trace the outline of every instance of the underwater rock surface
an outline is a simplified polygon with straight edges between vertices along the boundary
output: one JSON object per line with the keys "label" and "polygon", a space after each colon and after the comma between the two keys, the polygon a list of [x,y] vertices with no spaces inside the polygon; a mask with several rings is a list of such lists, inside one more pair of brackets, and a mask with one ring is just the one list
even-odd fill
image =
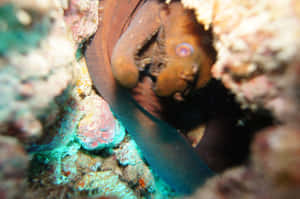
{"label": "underwater rock surface", "polygon": [[[111,196],[115,198],[176,198],[176,194],[151,170],[133,139],[122,128],[100,96],[94,89],[81,53],[84,44],[95,32],[98,25],[98,13],[101,9],[97,0],[6,0],[0,2],[0,199],[26,198],[107,198]],[[243,108],[249,108],[256,111],[262,108],[272,111],[275,126],[257,132],[252,142],[249,163],[236,168],[232,168],[211,179],[189,199],[208,198],[225,199],[246,198],[297,198],[300,193],[299,153],[300,89],[300,62],[298,54],[300,45],[300,5],[297,0],[254,1],[216,0],[181,0],[185,7],[194,9],[198,20],[206,29],[212,28],[213,43],[218,55],[212,70],[212,75],[223,82],[225,86],[233,92]],[[103,128],[108,134],[98,133]]]}
{"label": "underwater rock surface", "polygon": [[85,1],[87,0],[71,0],[69,1],[65,1],[69,4],[64,6],[64,16],[66,24],[70,27],[73,37],[74,40],[76,44],[80,44],[85,40],[89,38],[92,34],[94,34],[97,28],[98,24],[98,13],[99,1],[95,0]]}
{"label": "underwater rock surface", "polygon": [[232,0],[226,1],[205,1],[183,0],[183,4],[197,11],[198,20],[207,27],[213,27],[214,45],[218,53],[217,60],[212,69],[212,75],[216,78],[221,79],[225,86],[235,93],[236,97],[242,104],[242,106],[254,109],[258,107],[263,107],[271,110],[277,118],[286,122],[295,121],[299,121],[299,114],[296,110],[299,106],[299,98],[298,94],[299,86],[299,78],[295,78],[299,73],[299,58],[298,54],[300,46],[299,35],[300,31],[299,20],[299,3],[295,0],[291,0],[285,1],[281,0],[271,1],[266,0],[260,1],[236,1]]}
{"label": "underwater rock surface", "polygon": [[111,147],[115,146],[120,143],[123,139],[125,135],[125,130],[123,126],[114,118],[113,114],[110,109],[109,105],[100,97],[95,95],[96,96],[88,96],[83,100],[79,109],[85,112],[85,114],[78,124],[77,136],[81,144],[85,149],[89,150],[102,149],[107,147]]}
{"label": "underwater rock surface", "polygon": [[[1,44],[5,44],[1,56],[0,89],[5,97],[1,102],[1,115],[0,119],[1,133],[0,141],[1,161],[1,181],[0,190],[1,198],[17,198],[21,195],[25,198],[73,198],[109,196],[139,198],[154,195],[160,195],[167,199],[171,190],[162,193],[168,186],[155,187],[155,177],[144,161],[131,140],[130,151],[134,150],[135,156],[130,156],[127,150],[117,147],[122,140],[124,145],[132,139],[128,137],[124,140],[125,131],[121,125],[114,117],[105,101],[94,92],[84,60],[81,55],[80,48],[85,40],[96,31],[98,17],[98,1],[26,1],[7,1],[7,5],[1,2],[1,9],[5,11],[1,20],[1,24],[7,25],[9,29],[1,29],[1,34],[10,36],[9,40],[1,36]],[[118,160],[127,159],[122,156],[137,159],[136,165],[120,165]],[[92,145],[85,138],[92,140],[98,139],[98,146]],[[14,33],[20,35],[17,31],[21,32],[21,37],[14,37]],[[114,150],[118,151],[118,159],[116,155]],[[35,39],[31,44],[31,36]],[[13,20],[9,21],[8,14]],[[36,22],[39,26],[34,26]],[[12,145],[10,140],[14,140]]]}
{"label": "underwater rock surface", "polygon": [[16,138],[10,137],[0,136],[0,166],[1,164],[0,171],[0,197],[4,199],[9,198],[21,198],[26,191],[27,187],[26,177],[27,179],[26,173],[29,161],[29,158],[25,151]]}
{"label": "underwater rock surface", "polygon": [[297,198],[299,187],[298,179],[299,173],[294,166],[298,165],[299,157],[298,153],[299,143],[298,133],[300,128],[299,123],[300,116],[299,111],[300,100],[299,95],[299,72],[299,35],[300,31],[299,2],[292,0],[286,1],[282,0],[270,1],[206,1],[182,0],[185,6],[195,9],[199,22],[203,23],[207,28],[212,27],[215,47],[217,51],[217,59],[212,69],[212,75],[222,81],[224,85],[232,91],[243,108],[247,107],[255,111],[263,108],[271,111],[275,120],[276,126],[257,132],[252,145],[249,164],[242,167],[230,170],[210,181],[191,198]]}
{"label": "underwater rock surface", "polygon": [[[23,142],[36,139],[43,134],[43,125],[47,126],[54,122],[59,109],[59,101],[56,101],[56,97],[62,96],[71,83],[72,71],[71,65],[75,60],[73,56],[75,49],[71,41],[68,39],[66,31],[62,31],[57,19],[50,15],[50,9],[43,12],[36,10],[27,10],[20,5],[16,6],[10,3],[1,5],[2,13],[1,23],[8,28],[1,29],[1,43],[2,47],[0,75],[0,88],[2,95],[0,106],[1,111],[0,118],[1,133],[8,134],[18,134]],[[57,43],[63,45],[64,49],[56,49]],[[24,18],[31,20],[27,23],[23,22]]]}

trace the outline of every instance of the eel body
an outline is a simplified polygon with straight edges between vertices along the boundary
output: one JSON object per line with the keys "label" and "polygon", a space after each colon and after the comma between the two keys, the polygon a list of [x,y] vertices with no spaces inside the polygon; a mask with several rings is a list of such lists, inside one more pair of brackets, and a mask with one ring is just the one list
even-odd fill
{"label": "eel body", "polygon": [[[190,194],[205,182],[207,178],[211,177],[213,173],[202,160],[185,138],[174,128],[163,121],[154,117],[142,108],[132,97],[129,90],[119,85],[113,75],[111,64],[111,58],[113,49],[116,43],[128,26],[132,16],[145,15],[157,12],[161,7],[161,2],[155,0],[151,1],[130,0],[126,1],[109,1],[100,1],[101,7],[101,18],[98,31],[92,41],[87,47],[85,55],[86,56],[88,69],[95,86],[99,92],[110,105],[112,110],[116,116],[126,128],[129,133],[136,142],[141,150],[145,158],[153,170],[173,188],[178,192],[184,194]],[[143,33],[150,32],[158,27],[149,27],[150,30]],[[151,10],[139,12],[147,7]],[[137,33],[136,37],[142,36]],[[152,22],[149,26],[156,24]],[[133,73],[133,79],[136,78]],[[127,74],[131,76],[132,72]]]}

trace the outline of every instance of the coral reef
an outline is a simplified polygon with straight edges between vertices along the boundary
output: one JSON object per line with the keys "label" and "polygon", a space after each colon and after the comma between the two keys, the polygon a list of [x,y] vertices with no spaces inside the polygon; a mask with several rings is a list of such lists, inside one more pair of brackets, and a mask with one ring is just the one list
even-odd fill
{"label": "coral reef", "polygon": [[251,167],[242,167],[229,170],[223,174],[211,180],[193,196],[188,198],[191,199],[205,198],[228,199],[247,198],[251,199],[262,198],[272,198],[276,199],[289,198],[297,198],[299,194],[299,169],[298,171],[300,161],[299,154],[300,146],[298,142],[299,138],[299,128],[298,130],[293,127],[272,127],[272,128],[264,130],[258,134],[252,145],[252,160]]}
{"label": "coral reef", "polygon": [[[0,37],[1,39],[0,53],[1,55],[9,53],[11,51],[16,51],[20,53],[26,53],[29,47],[37,47],[40,40],[42,38],[47,34],[49,27],[49,19],[45,17],[42,17],[37,13],[33,13],[29,14],[24,10],[15,8],[12,4],[4,4],[0,10],[1,13],[0,18],[2,25]],[[42,18],[35,19],[33,22],[32,17],[40,17]],[[29,26],[34,26],[28,30],[25,28]]]}
{"label": "coral reef", "polygon": [[[60,192],[60,187],[64,187],[67,191],[61,193],[64,198],[69,194],[78,195],[83,195],[91,197],[100,196],[115,196],[119,198],[144,198],[142,197],[170,198],[174,195],[168,186],[155,177],[141,158],[136,148],[136,144],[127,137],[121,144],[120,148],[115,148],[113,152],[107,152],[106,156],[104,151],[96,155],[91,154],[86,151],[79,150],[78,144],[70,142],[54,149],[50,151],[42,151],[36,154],[34,164],[31,169],[33,170],[31,178],[33,182],[32,185],[32,192],[41,194],[50,187],[56,187]],[[131,162],[127,165],[120,166],[120,163],[127,159],[128,161],[128,153],[137,155],[133,157],[130,155]],[[40,172],[35,169],[40,167]],[[46,198],[54,198],[50,196]]]}
{"label": "coral reef", "polygon": [[[84,199],[89,198],[177,198],[176,194],[148,165],[133,138],[127,135],[121,123],[115,118],[108,105],[94,90],[82,52],[85,43],[96,31],[98,24],[98,11],[103,12],[103,1],[67,0],[2,0],[0,4],[0,90],[1,94],[0,107],[0,199],[26,198],[45,198],[49,199],[62,198]],[[212,76],[220,80],[236,97],[243,108],[251,108],[254,112],[263,109],[271,110],[275,125],[257,132],[252,142],[248,163],[235,168],[231,168],[206,182],[196,193],[188,198],[214,198],[218,199],[253,198],[297,198],[300,193],[300,180],[299,176],[300,156],[299,132],[300,84],[300,61],[298,56],[300,27],[300,5],[297,0],[253,1],[237,0],[182,0],[183,6],[194,10],[198,21],[207,30],[211,30],[214,46],[218,54],[212,69]],[[152,46],[135,64],[142,66],[148,63],[149,55],[156,57],[154,62],[161,61],[161,51]],[[196,126],[201,132],[188,131],[188,135],[195,147],[203,135],[203,126]],[[177,53],[182,54],[189,53],[189,45],[178,46]],[[149,155],[160,157],[162,152]],[[141,32],[152,33],[142,28]],[[241,118],[239,126],[244,124]],[[138,48],[135,42],[133,48]],[[150,84],[140,88],[142,90]]]}
{"label": "coral reef", "polygon": [[123,176],[129,184],[133,185],[138,187],[137,190],[144,191],[153,192],[155,189],[155,181],[154,177],[149,169],[141,158],[141,156],[138,151],[137,148],[136,144],[131,140],[130,141],[122,143],[120,147],[119,148],[115,150],[116,157],[118,161],[121,165],[125,166],[124,170],[124,174]]}
{"label": "coral reef", "polygon": [[101,98],[95,95],[96,96],[88,96],[83,100],[79,109],[85,112],[84,116],[79,123],[78,128],[77,136],[81,143],[84,148],[88,150],[102,149],[108,147],[112,147],[120,143],[123,139],[125,134],[125,130],[123,126],[115,119],[110,109],[108,104]]}
{"label": "coral reef", "polygon": [[[74,54],[75,50],[73,43],[68,38],[68,31],[61,26],[62,16],[58,14],[60,5],[58,2],[48,1],[1,1],[0,4],[0,50],[0,90],[2,95],[0,105],[0,136],[1,172],[1,198],[35,198],[33,193],[29,192],[27,178],[30,157],[24,148],[47,134],[46,129],[55,124],[61,106],[71,84],[72,72],[72,64],[75,60]],[[65,48],[57,48],[58,43]]]}
{"label": "coral reef", "polygon": [[15,138],[9,137],[0,136],[0,194],[0,198],[6,199],[7,198],[21,198],[27,187],[26,179],[26,175],[27,167],[29,162],[29,158],[25,151]]}
{"label": "coral reef", "polygon": [[[243,108],[250,108],[254,111],[266,109],[272,112],[276,125],[270,128],[257,132],[251,148],[250,163],[242,167],[230,170],[211,180],[191,198],[296,198],[299,193],[299,173],[296,168],[299,163],[298,153],[300,147],[298,140],[300,115],[298,110],[300,105],[299,94],[299,79],[295,76],[299,76],[299,59],[297,55],[299,48],[299,10],[296,1],[291,0],[287,1],[282,0],[270,1],[205,1],[183,0],[184,5],[195,10],[198,15],[198,20],[207,27],[212,27],[212,32],[214,39],[214,45],[217,52],[217,58],[212,70],[212,75],[222,81],[224,85],[232,91]],[[208,8],[204,12],[203,8]]]}
{"label": "coral reef", "polygon": [[79,190],[86,190],[88,191],[99,190],[98,193],[100,195],[117,196],[120,198],[136,199],[137,198],[134,193],[130,188],[128,188],[126,184],[119,181],[118,176],[119,175],[114,174],[110,171],[101,171],[99,172],[95,172],[93,173],[91,172],[83,176],[83,178],[77,183],[76,188]]}
{"label": "coral reef", "polygon": [[65,7],[65,9],[64,14],[66,23],[67,23],[71,30],[73,35],[73,38],[76,44],[80,44],[81,43],[88,38],[96,31],[98,24],[98,11],[99,1],[93,0],[89,1],[81,0],[71,0],[67,2],[69,5]]}
{"label": "coral reef", "polygon": [[283,196],[281,192],[282,190],[284,194],[288,194],[289,190],[291,195],[293,194],[298,195],[300,192],[299,188],[300,186],[299,172],[300,160],[299,154],[300,150],[299,142],[299,129],[292,126],[283,126],[279,127],[273,127],[265,130],[259,133],[256,138],[253,145],[252,144],[253,158],[252,156],[255,171],[262,175],[266,177],[266,182],[272,186],[273,191],[270,191],[270,193],[275,195],[271,198],[288,198]]}
{"label": "coral reef", "polygon": [[[72,71],[71,65],[75,60],[73,55],[75,51],[72,41],[68,40],[67,31],[62,30],[57,19],[49,14],[55,10],[46,7],[42,12],[33,8],[30,9],[21,3],[16,6],[8,3],[1,6],[2,13],[1,23],[8,28],[1,29],[1,53],[1,69],[0,73],[1,79],[0,89],[4,97],[1,99],[1,115],[0,119],[1,133],[10,134],[17,134],[25,141],[39,138],[42,134],[43,127],[49,125],[55,121],[55,117],[59,110],[59,101],[56,101],[56,97],[61,96],[71,83]],[[65,47],[62,49],[56,48],[58,42]],[[27,23],[23,22],[24,19],[31,20]]]}
{"label": "coral reef", "polygon": [[[292,0],[286,1],[281,0],[271,1],[216,1],[203,1],[183,0],[183,4],[190,8],[197,10],[199,21],[207,26],[213,27],[214,45],[218,53],[217,60],[213,67],[212,72],[214,77],[221,79],[225,86],[235,93],[238,100],[246,107],[254,108],[263,107],[272,110],[276,117],[283,121],[299,121],[299,115],[294,107],[299,107],[299,98],[296,93],[299,88],[299,83],[296,77],[299,72],[299,60],[297,55],[299,50],[299,10],[297,10],[297,2]],[[204,12],[201,12],[203,8],[210,8]]]}
{"label": "coral reef", "polygon": [[133,140],[126,142],[121,144],[119,148],[115,149],[115,151],[116,157],[120,164],[124,166],[130,165],[134,165],[142,163],[143,161],[140,157],[138,150],[137,152],[137,147]]}
{"label": "coral reef", "polygon": [[92,80],[91,80],[86,66],[85,59],[81,58],[80,57],[77,64],[75,64],[74,69],[75,70],[74,75],[75,82],[76,88],[75,86],[76,92],[75,91],[76,95],[79,98],[86,96],[88,96],[92,94]]}
{"label": "coral reef", "polygon": [[[3,169],[1,178],[8,183],[1,184],[1,195],[10,198],[17,198],[21,193],[26,198],[64,198],[69,197],[78,198],[87,197],[91,198],[114,195],[120,198],[125,197],[139,198],[153,194],[168,196],[168,186],[164,184],[164,193],[154,187],[155,177],[136,151],[133,153],[139,157],[129,156],[129,151],[118,148],[118,144],[122,141],[125,135],[125,131],[121,124],[115,119],[106,102],[93,91],[92,86],[84,60],[80,54],[80,50],[75,53],[76,43],[80,49],[82,42],[92,35],[97,24],[97,9],[98,1],[90,1],[83,4],[78,1],[70,1],[68,5],[65,1],[47,2],[42,3],[31,1],[27,3],[15,1],[4,5],[3,9],[19,9],[35,16],[38,14],[49,21],[45,29],[41,30],[41,38],[30,46],[26,42],[23,46],[16,38],[12,37],[12,45],[5,49],[1,59],[3,90],[7,97],[2,102],[1,113],[1,133],[12,138],[0,136],[4,144],[1,148],[1,153],[7,150],[16,151],[12,153],[4,153],[10,156],[3,156]],[[134,158],[140,162],[126,171],[127,165],[120,165],[114,150],[119,151],[118,159]],[[22,162],[23,166],[14,165],[13,171],[23,170],[22,175],[15,177],[6,169],[11,165],[6,161]],[[22,37],[25,42],[27,37],[35,36],[32,32],[36,26],[24,26],[24,30],[31,33]],[[19,141],[24,142],[26,147],[32,157],[30,162],[28,155]],[[9,139],[14,139],[18,138],[15,145],[8,146]],[[24,47],[26,53],[16,50],[19,46]],[[67,27],[71,27],[73,41],[68,31]],[[15,185],[20,187],[18,192],[11,192],[16,189]],[[20,160],[14,161],[14,156],[18,156]],[[20,120],[15,114],[23,116]],[[94,8],[94,14],[88,11]],[[10,35],[8,31],[2,33]],[[61,44],[63,48],[56,47]],[[32,9],[27,9],[32,4]],[[19,153],[20,149],[24,158]],[[134,179],[127,176],[135,176]],[[18,30],[13,28],[14,33]],[[123,144],[127,143],[128,139]]]}

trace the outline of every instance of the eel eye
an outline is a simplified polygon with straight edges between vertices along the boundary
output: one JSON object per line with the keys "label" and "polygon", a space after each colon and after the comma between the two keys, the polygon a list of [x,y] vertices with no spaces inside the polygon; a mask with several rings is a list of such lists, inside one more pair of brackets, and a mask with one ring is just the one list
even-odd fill
{"label": "eel eye", "polygon": [[176,50],[175,50],[177,55],[181,57],[185,57],[190,55],[192,54],[194,50],[192,46],[193,45],[191,45],[187,43],[181,43],[176,46]]}

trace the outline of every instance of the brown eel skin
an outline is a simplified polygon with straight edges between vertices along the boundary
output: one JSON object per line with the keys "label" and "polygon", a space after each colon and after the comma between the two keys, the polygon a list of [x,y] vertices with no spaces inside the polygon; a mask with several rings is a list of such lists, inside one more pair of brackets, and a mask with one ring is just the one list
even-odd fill
{"label": "brown eel skin", "polygon": [[167,6],[167,5],[156,0],[151,0],[144,4],[139,10],[127,29],[122,35],[116,44],[113,51],[111,61],[113,74],[120,84],[129,88],[135,88],[140,78],[139,72],[146,70],[144,65],[137,61],[138,54],[143,50],[145,55],[148,49],[141,49],[156,35],[155,41],[158,41],[156,46],[150,48],[150,56],[146,55],[143,59],[148,61],[148,65],[152,68],[156,67],[156,73],[150,75],[155,76],[156,81],[153,89],[158,96],[168,96],[176,94],[181,95],[187,94],[190,90],[195,90],[205,85],[211,77],[210,70],[212,64],[212,60],[203,48],[206,34],[198,23],[193,15],[192,11],[184,9],[180,2],[176,1]]}
{"label": "brown eel skin", "polygon": [[[176,192],[184,194],[189,194],[193,192],[207,180],[213,173],[202,160],[192,147],[180,133],[176,129],[159,119],[150,114],[133,99],[129,90],[119,85],[113,76],[112,69],[111,58],[113,49],[116,43],[126,29],[132,17],[141,16],[141,22],[144,17],[157,17],[155,13],[161,9],[161,2],[154,0],[145,1],[137,0],[126,0],[113,1],[105,0],[100,2],[101,10],[99,28],[95,36],[91,42],[87,47],[85,55],[87,60],[88,70],[96,87],[99,92],[110,105],[113,112],[126,128],[129,133],[136,142],[141,150],[145,158],[155,173],[156,173],[170,185]],[[143,31],[142,33],[137,32],[138,35],[148,33],[152,31]],[[152,29],[151,24],[147,24],[146,28]],[[136,75],[133,70],[133,83]],[[143,13],[139,12],[144,9]],[[131,71],[128,75],[132,75]]]}

